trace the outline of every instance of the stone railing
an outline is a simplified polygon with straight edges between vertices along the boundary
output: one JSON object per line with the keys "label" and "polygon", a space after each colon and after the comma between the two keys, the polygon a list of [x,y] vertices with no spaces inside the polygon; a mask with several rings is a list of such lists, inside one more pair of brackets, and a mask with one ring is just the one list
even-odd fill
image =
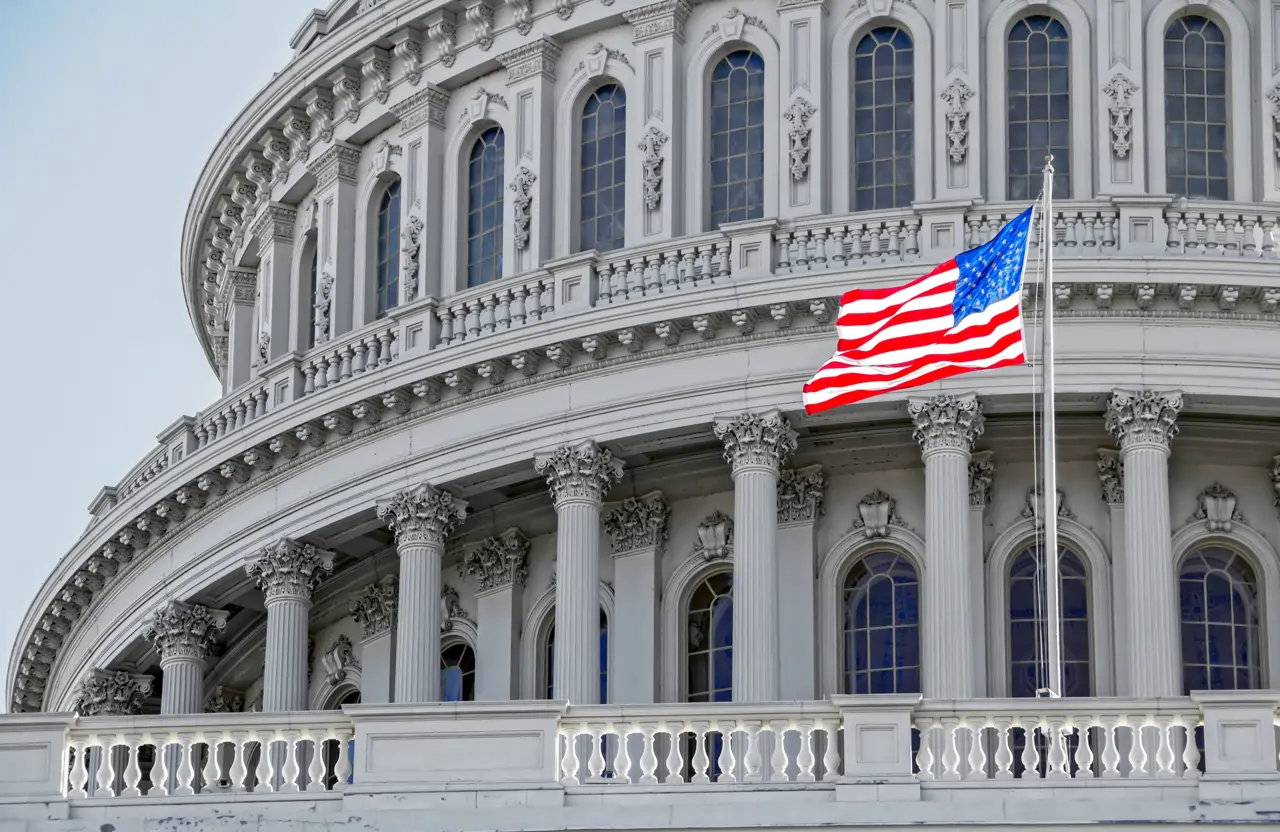
{"label": "stone railing", "polygon": [[440,348],[471,341],[496,333],[549,320],[555,313],[555,280],[541,274],[522,279],[506,280],[469,289],[448,298],[438,306],[435,312],[437,331],[433,346]]}
{"label": "stone railing", "polygon": [[300,363],[303,380],[300,395],[305,396],[337,385],[353,377],[376,371],[392,363],[399,356],[398,327],[384,319],[361,329],[320,345],[306,354]]}
{"label": "stone railing", "polygon": [[248,424],[265,416],[270,408],[269,389],[262,381],[256,380],[249,385],[223,398],[195,418],[192,430],[196,450],[210,446]]}

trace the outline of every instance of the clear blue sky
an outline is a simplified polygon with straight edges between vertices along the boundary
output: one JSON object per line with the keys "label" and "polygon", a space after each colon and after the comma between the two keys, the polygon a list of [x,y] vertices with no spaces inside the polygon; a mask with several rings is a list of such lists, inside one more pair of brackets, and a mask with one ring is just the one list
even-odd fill
{"label": "clear blue sky", "polygon": [[189,197],[206,158],[232,118],[292,55],[287,43],[307,12],[325,0],[4,0],[0,28],[0,158],[6,162],[5,192],[0,201],[0,278],[8,321],[0,406],[0,526],[4,531],[0,588],[0,671],[5,670],[18,625],[41,583],[88,523],[87,506],[102,485],[115,483],[155,444],[155,435],[182,414],[192,414],[218,397],[218,385],[201,354],[184,306],[179,279],[179,238]]}

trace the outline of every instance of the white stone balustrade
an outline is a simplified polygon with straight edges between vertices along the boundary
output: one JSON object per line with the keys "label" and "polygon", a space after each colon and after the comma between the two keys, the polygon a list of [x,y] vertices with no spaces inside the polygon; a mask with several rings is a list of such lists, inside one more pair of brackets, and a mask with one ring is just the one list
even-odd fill
{"label": "white stone balustrade", "polygon": [[1280,213],[1274,205],[1241,205],[1237,203],[1218,203],[1196,204],[1181,200],[1163,211],[1167,230],[1166,248],[1170,254],[1204,255],[1230,257],[1260,257],[1270,259],[1280,257],[1276,243],[1275,232]]}
{"label": "white stone balustrade", "polygon": [[257,382],[235,391],[216,403],[196,417],[194,429],[197,449],[203,449],[252,422],[265,416],[270,408],[269,390],[265,384]]}
{"label": "white stone balustrade", "polygon": [[920,235],[922,220],[912,209],[877,212],[865,212],[837,218],[827,217],[799,221],[774,233],[776,272],[781,273],[796,273],[880,264],[892,264],[918,260],[921,254]]}
{"label": "white stone balustrade", "polygon": [[555,311],[555,282],[552,277],[539,274],[525,280],[503,281],[496,284],[488,284],[461,292],[445,300],[436,311],[438,330],[434,346],[440,348],[471,341],[499,332],[534,324],[551,318]]}
{"label": "white stone balustrade", "polygon": [[[1121,210],[1107,201],[1055,201],[1052,226],[1055,256],[1105,256],[1121,249],[1119,227]],[[1002,227],[1027,208],[1029,204],[1020,202],[1000,205],[987,205],[967,211],[965,215],[965,249],[973,248],[990,241]],[[1033,253],[1039,249],[1043,216],[1038,212],[1034,219],[1032,232],[1029,244]]]}
{"label": "white stone balustrade", "polygon": [[337,385],[353,377],[374,372],[392,363],[399,356],[398,327],[385,321],[380,322],[332,341],[325,342],[307,354],[302,363],[303,383],[303,396]]}
{"label": "white stone balustrade", "polygon": [[632,248],[598,255],[595,265],[598,304],[612,304],[694,288],[706,287],[729,278],[731,270],[730,241],[725,234],[717,232],[667,242],[663,244]]}

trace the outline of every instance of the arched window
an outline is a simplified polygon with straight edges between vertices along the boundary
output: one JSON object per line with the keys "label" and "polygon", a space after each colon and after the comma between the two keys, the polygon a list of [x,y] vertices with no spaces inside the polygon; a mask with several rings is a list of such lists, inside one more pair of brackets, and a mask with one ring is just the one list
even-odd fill
{"label": "arched window", "polygon": [[1070,90],[1069,37],[1065,26],[1056,19],[1045,15],[1030,15],[1018,20],[1010,30],[1007,42],[1007,95],[1008,173],[1007,198],[1016,201],[1030,201],[1042,191],[1044,157],[1048,152],[1054,156],[1054,198],[1070,198]]}
{"label": "arched window", "polygon": [[[599,666],[599,702],[603,704],[608,702],[608,620],[603,608],[600,613],[599,625],[600,629]],[[544,690],[546,699],[555,699],[554,674],[555,626],[553,622],[548,626],[544,650]]]}
{"label": "arched window", "polygon": [[861,694],[876,693],[919,693],[920,687],[919,621],[918,617],[919,585],[915,568],[905,557],[889,552],[877,552],[859,559],[848,572],[843,586],[844,618],[844,692]]}
{"label": "arched window", "polygon": [[[1041,565],[1042,547],[1036,546],[1025,550],[1012,561],[1009,573],[1009,628],[1010,692],[1013,697],[1034,697],[1037,690],[1048,687],[1048,663],[1043,640],[1046,598]],[[1060,546],[1059,568],[1061,616],[1062,620],[1061,647],[1063,682],[1061,696],[1088,697],[1092,691],[1088,577],[1081,558],[1069,549]]]}
{"label": "arched window", "polygon": [[[1217,24],[1201,16],[1183,16],[1171,22],[1166,30],[1164,40],[1166,189],[1170,193],[1191,198],[1229,200],[1227,141],[1227,47],[1223,32]],[[1248,130],[1247,124],[1238,128]]]}
{"label": "arched window", "polygon": [[624,246],[626,134],[626,96],[621,86],[610,84],[597,89],[588,98],[583,109],[581,124],[580,185],[580,250],[610,251]]}
{"label": "arched window", "polygon": [[476,286],[502,277],[504,165],[504,134],[501,128],[493,127],[482,133],[474,143],[469,157],[468,180],[467,246],[468,286]]}
{"label": "arched window", "polygon": [[1242,556],[1220,545],[1199,549],[1183,561],[1180,573],[1181,631],[1184,694],[1194,690],[1247,690],[1261,688],[1261,653],[1258,585],[1253,568]]}
{"label": "arched window", "polygon": [[457,642],[443,649],[441,653],[440,692],[440,701],[448,702],[473,701],[475,697],[475,654],[471,647],[465,643]]}
{"label": "arched window", "polygon": [[760,55],[751,50],[739,50],[726,55],[715,67],[711,75],[710,225],[713,230],[724,223],[762,218],[764,211],[764,123],[765,65]]}
{"label": "arched window", "polygon": [[686,648],[686,699],[690,702],[727,702],[733,699],[733,594],[733,575],[728,571],[714,574],[702,580],[691,593],[685,620]]}
{"label": "arched window", "polygon": [[309,259],[308,280],[309,291],[307,296],[309,300],[309,305],[308,331],[305,337],[308,344],[313,347],[315,346],[315,331],[317,308],[316,308],[318,285],[318,248],[313,244]]}
{"label": "arched window", "polygon": [[855,49],[853,87],[854,181],[855,211],[908,207],[913,200],[914,188],[913,138],[914,128],[913,45],[910,37],[902,28],[887,26],[874,29],[861,38]]}
{"label": "arched window", "polygon": [[391,182],[385,189],[379,204],[377,239],[377,292],[376,311],[377,317],[384,317],[389,310],[397,306],[399,298],[399,249],[400,227],[400,183],[398,179]]}

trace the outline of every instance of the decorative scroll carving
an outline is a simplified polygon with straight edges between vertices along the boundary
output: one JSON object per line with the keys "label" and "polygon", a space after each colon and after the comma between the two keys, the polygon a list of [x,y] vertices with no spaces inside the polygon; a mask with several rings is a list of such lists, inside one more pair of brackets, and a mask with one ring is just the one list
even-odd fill
{"label": "decorative scroll carving", "polygon": [[454,620],[462,620],[474,624],[473,619],[460,602],[459,594],[456,589],[444,583],[440,601],[440,633],[452,631]]}
{"label": "decorative scroll carving", "polygon": [[968,466],[969,484],[969,502],[971,507],[980,507],[985,506],[990,502],[991,491],[994,474],[994,464],[992,460],[992,452],[987,451],[973,453]]}
{"label": "decorative scroll carving", "polygon": [[810,118],[817,113],[817,108],[803,97],[797,97],[783,114],[785,118],[791,125],[788,131],[790,160],[790,169],[793,180],[802,181],[808,173],[811,131]]}
{"label": "decorative scroll carving", "polygon": [[692,552],[693,556],[702,558],[707,561],[726,559],[733,557],[734,525],[733,519],[717,510],[702,520],[697,529],[697,537]]}
{"label": "decorative scroll carving", "polygon": [[651,547],[662,548],[668,539],[666,524],[670,509],[660,492],[655,491],[637,498],[629,497],[606,515],[603,521],[604,529],[609,536],[613,551],[618,553]]}
{"label": "decorative scroll carving", "polygon": [[517,32],[522,36],[526,36],[531,32],[533,15],[532,0],[505,0],[506,6],[512,11]]}
{"label": "decorative scroll carving", "polygon": [[1116,73],[1101,90],[1111,100],[1108,108],[1110,120],[1111,146],[1117,158],[1123,159],[1128,157],[1131,147],[1132,121],[1132,106],[1131,97],[1139,88],[1126,76]]}
{"label": "decorative scroll carving", "polygon": [[332,552],[317,549],[309,544],[303,544],[288,538],[281,539],[263,548],[257,558],[246,565],[246,573],[256,581],[268,600],[278,597],[293,597],[310,598],[312,592],[325,575],[332,572],[334,557]]}
{"label": "decorative scroll carving", "polygon": [[646,207],[651,210],[655,209],[659,206],[662,194],[663,168],[664,159],[661,152],[668,141],[668,136],[655,126],[649,126],[638,147],[642,152],[644,198]]}
{"label": "decorative scroll carving", "polygon": [[331,686],[340,684],[348,679],[351,673],[361,669],[360,663],[355,657],[352,641],[345,635],[338,635],[331,645],[321,656],[321,661],[325,671],[325,681]]}
{"label": "decorative scroll carving", "polygon": [[926,399],[909,399],[908,412],[915,425],[913,435],[925,454],[935,451],[946,450],[969,452],[974,442],[984,432],[985,422],[975,394],[952,395],[943,394]]}
{"label": "decorative scroll carving", "polygon": [[457,31],[452,12],[440,11],[430,17],[427,30],[427,36],[436,47],[437,59],[446,67],[452,67],[456,61]]}
{"label": "decorative scroll carving", "polygon": [[853,528],[862,530],[867,538],[883,538],[888,536],[890,527],[907,527],[896,511],[896,500],[882,490],[876,489],[861,500],[858,505],[859,517],[854,521]]}
{"label": "decorative scroll carving", "polygon": [[749,25],[759,29],[767,34],[768,30],[763,21],[757,16],[745,14],[736,7],[731,7],[720,21],[715,22],[707,29],[702,38],[703,42],[720,32],[725,40],[731,40],[739,37],[743,27]]}
{"label": "decorative scroll carving", "polygon": [[424,226],[422,219],[415,215],[410,215],[402,232],[402,246],[403,262],[401,271],[404,284],[404,297],[405,303],[411,301],[417,297],[420,264],[421,236]]}
{"label": "decorative scroll carving", "polygon": [[316,345],[327,342],[330,338],[331,330],[330,326],[334,281],[334,275],[325,269],[317,282],[316,293],[313,304],[316,311],[315,320],[314,341]]}
{"label": "decorative scroll carving", "polygon": [[[1044,500],[1043,487],[1039,485],[1035,485],[1028,490],[1025,506],[1021,513],[1022,518],[1033,519],[1037,528],[1043,525]],[[1076,516],[1066,506],[1064,492],[1060,489],[1056,489],[1056,514],[1060,517],[1071,519]]]}
{"label": "decorative scroll carving", "polygon": [[467,503],[449,492],[436,489],[426,483],[402,491],[377,502],[377,516],[386,521],[389,527],[395,534],[398,545],[421,543],[443,545],[451,531],[466,517]]}
{"label": "decorative scroll carving", "polygon": [[741,466],[766,466],[777,470],[781,463],[797,448],[797,436],[786,418],[777,409],[760,413],[751,412],[717,419],[713,428],[716,436],[725,446],[724,459],[736,469]]}
{"label": "decorative scroll carving", "polygon": [[173,657],[183,657],[205,661],[217,633],[225,629],[229,612],[221,610],[211,610],[201,604],[190,605],[172,600],[156,611],[142,634],[143,639],[152,645],[162,660]]}
{"label": "decorative scroll carving", "polygon": [[513,201],[515,229],[515,242],[518,250],[523,250],[527,247],[530,237],[532,193],[532,188],[537,179],[537,175],[527,167],[522,165],[517,171],[513,180],[507,187],[515,194]]}
{"label": "decorative scroll carving", "polygon": [[473,34],[474,42],[482,51],[488,51],[493,47],[494,10],[487,0],[470,0],[467,5],[465,13],[466,19],[474,28]]}
{"label": "decorative scroll carving", "polygon": [[967,104],[975,94],[962,79],[954,78],[943,91],[940,96],[946,105],[948,151],[951,161],[956,164],[963,163],[967,154],[969,130],[968,125],[969,114]]}
{"label": "decorative scroll carving", "polygon": [[781,471],[777,487],[777,523],[814,522],[824,514],[825,477],[820,466],[816,465],[801,469],[785,469]]}
{"label": "decorative scroll carving", "polygon": [[1101,448],[1097,450],[1097,466],[1102,499],[1109,505],[1122,505],[1124,501],[1123,474],[1123,464],[1118,452],[1113,449]]}
{"label": "decorative scroll carving", "polygon": [[1207,530],[1213,532],[1231,533],[1234,523],[1246,523],[1245,517],[1237,510],[1237,498],[1235,494],[1220,483],[1216,482],[1197,495],[1198,507],[1189,522],[1200,521],[1204,523]]}
{"label": "decorative scroll carving", "polygon": [[369,639],[387,633],[394,627],[398,606],[398,576],[389,575],[366,587],[353,597],[349,605],[349,609],[354,619],[362,627],[362,638]]}
{"label": "decorative scroll carving", "polygon": [[478,581],[480,592],[508,586],[524,587],[527,578],[527,561],[529,550],[529,541],[516,529],[512,528],[498,536],[486,540],[466,554],[463,565],[465,573]]}
{"label": "decorative scroll carving", "polygon": [[1147,390],[1135,391],[1115,390],[1108,402],[1105,419],[1106,429],[1116,438],[1121,450],[1137,445],[1150,444],[1159,446],[1167,451],[1178,432],[1177,418],[1182,406],[1182,397],[1179,391],[1160,392]]}
{"label": "decorative scroll carving", "polygon": [[614,483],[621,479],[623,463],[614,458],[608,449],[601,448],[593,442],[586,441],[576,445],[564,445],[547,454],[540,454],[535,459],[535,470],[546,478],[553,502],[557,504],[567,500],[585,500],[600,503]]}

